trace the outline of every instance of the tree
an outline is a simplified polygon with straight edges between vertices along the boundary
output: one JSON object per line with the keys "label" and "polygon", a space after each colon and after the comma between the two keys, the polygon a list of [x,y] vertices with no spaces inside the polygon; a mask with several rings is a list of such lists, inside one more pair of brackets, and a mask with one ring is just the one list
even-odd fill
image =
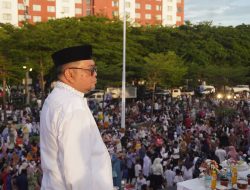
{"label": "tree", "polygon": [[224,66],[218,65],[209,64],[204,67],[203,68],[201,71],[202,72],[204,77],[213,84],[218,87],[221,87],[226,85],[235,84],[244,84],[248,82],[248,78],[247,76],[250,70],[250,67],[239,66],[235,66],[233,67],[229,65],[222,65]]}
{"label": "tree", "polygon": [[[228,85],[247,82],[250,75],[248,68],[250,65],[250,25],[242,25],[234,27],[213,26],[211,22],[203,22],[197,25],[187,22],[185,26],[175,28],[159,26],[153,26],[133,27],[127,24],[126,75],[126,81],[129,82],[145,78],[144,66],[146,66],[144,56],[150,59],[150,53],[155,54],[164,54],[172,57],[165,62],[180,62],[181,65],[169,64],[164,76],[156,82],[158,85],[177,86],[183,84],[182,77],[193,79],[193,80],[205,78],[208,83],[217,82],[219,75],[217,71],[225,72],[226,78]],[[9,25],[3,25],[0,29],[0,37],[8,37],[0,44],[3,48],[5,57],[12,62],[11,64],[21,68],[21,64],[28,63],[35,70],[39,71],[40,81],[42,81],[44,75],[52,75],[51,69],[53,65],[50,55],[61,48],[76,45],[89,44],[93,45],[94,58],[98,67],[98,88],[102,88],[108,86],[120,86],[122,73],[123,33],[123,26],[121,21],[117,20],[111,20],[107,18],[99,16],[91,16],[79,18],[67,18],[52,20],[42,23],[38,23],[34,25],[26,24],[20,28]],[[237,72],[231,71],[228,67],[237,68]],[[232,75],[226,75],[227,71]],[[168,55],[171,51],[173,56]],[[176,60],[177,56],[181,61]],[[40,82],[43,89],[43,82]],[[211,70],[207,72],[204,69]]]}
{"label": "tree", "polygon": [[145,69],[146,75],[148,79],[148,82],[154,84],[159,84],[159,85],[172,87],[180,85],[183,80],[183,78],[187,72],[187,68],[183,63],[183,62],[180,57],[179,57],[173,52],[168,52],[166,53],[158,53],[156,54],[152,53],[148,55],[149,56],[145,58],[146,65],[145,63]]}
{"label": "tree", "polygon": [[13,64],[11,61],[9,54],[9,49],[7,45],[7,43],[10,39],[11,38],[11,34],[15,31],[15,29],[12,25],[8,24],[1,24],[0,31],[0,74],[0,78],[2,82],[2,105],[4,113],[4,123],[8,122],[7,121],[6,106],[6,95],[7,81],[15,82],[19,81],[20,77],[20,69],[14,65]]}

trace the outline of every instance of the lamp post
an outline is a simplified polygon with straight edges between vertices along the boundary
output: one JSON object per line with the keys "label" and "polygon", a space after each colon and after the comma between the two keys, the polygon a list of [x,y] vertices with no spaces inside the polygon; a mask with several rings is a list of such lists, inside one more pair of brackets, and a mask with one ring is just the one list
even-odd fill
{"label": "lamp post", "polygon": [[141,79],[143,80],[140,80],[139,79],[138,84],[142,86],[143,85],[145,84],[145,80]]}
{"label": "lamp post", "polygon": [[32,70],[32,68],[29,68],[28,70],[27,66],[23,66],[23,68],[25,71],[25,78],[24,82],[25,88],[26,102],[27,106],[30,102],[30,98],[29,83],[29,72],[33,71]]}
{"label": "lamp post", "polygon": [[152,98],[151,111],[151,119],[153,117],[154,107],[155,94],[156,86],[156,82],[153,82],[153,89]]}
{"label": "lamp post", "polygon": [[145,83],[146,81],[142,79],[138,81],[137,95],[137,99],[138,97],[143,98],[145,97]]}

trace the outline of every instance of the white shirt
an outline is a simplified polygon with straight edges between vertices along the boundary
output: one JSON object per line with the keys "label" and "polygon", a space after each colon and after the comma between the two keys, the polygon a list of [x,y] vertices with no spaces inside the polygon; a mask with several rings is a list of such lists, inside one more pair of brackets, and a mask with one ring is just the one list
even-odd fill
{"label": "white shirt", "polygon": [[142,168],[140,164],[136,164],[134,170],[135,168],[135,176],[136,178],[139,177],[140,171],[141,173]]}
{"label": "white shirt", "polygon": [[149,176],[150,168],[151,168],[151,164],[152,164],[150,159],[146,154],[143,159],[143,175],[147,177]]}
{"label": "white shirt", "polygon": [[32,131],[32,127],[33,127],[31,123],[26,123],[26,125],[28,129],[29,133],[33,132]]}
{"label": "white shirt", "polygon": [[175,172],[171,170],[166,170],[164,173],[164,178],[165,178],[167,182],[167,186],[169,187],[174,185]]}
{"label": "white shirt", "polygon": [[112,174],[111,160],[105,144],[103,142],[96,124],[87,104],[86,98],[84,98],[84,94],[61,82],[57,82],[55,87],[51,94],[47,98],[43,106],[41,114],[40,138],[41,154],[41,161],[43,172],[42,186],[40,190],[113,190]]}
{"label": "white shirt", "polygon": [[188,169],[184,166],[182,168],[183,175],[183,179],[186,180],[192,179],[193,177],[194,166],[192,166],[192,167]]}
{"label": "white shirt", "polygon": [[174,179],[174,183],[178,183],[184,181],[183,177],[182,176],[178,176],[176,175]]}
{"label": "white shirt", "polygon": [[136,181],[136,190],[141,190],[141,188],[143,185],[147,185],[147,182],[145,178],[143,177],[141,180],[140,177],[138,177]]}
{"label": "white shirt", "polygon": [[225,150],[220,148],[215,151],[215,155],[219,158],[221,164],[225,159],[226,161],[226,155],[227,155]]}
{"label": "white shirt", "polygon": [[180,158],[179,151],[179,147],[175,148],[173,148],[173,152],[172,157],[174,159],[179,159]]}

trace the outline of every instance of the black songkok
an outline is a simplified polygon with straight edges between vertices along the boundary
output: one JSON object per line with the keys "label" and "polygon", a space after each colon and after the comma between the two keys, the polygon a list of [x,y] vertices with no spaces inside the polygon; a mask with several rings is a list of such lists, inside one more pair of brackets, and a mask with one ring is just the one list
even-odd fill
{"label": "black songkok", "polygon": [[55,67],[59,66],[72,62],[83,60],[88,60],[92,59],[92,46],[90,45],[83,45],[79,46],[69,47],[58,51],[52,54],[52,58],[55,65]]}

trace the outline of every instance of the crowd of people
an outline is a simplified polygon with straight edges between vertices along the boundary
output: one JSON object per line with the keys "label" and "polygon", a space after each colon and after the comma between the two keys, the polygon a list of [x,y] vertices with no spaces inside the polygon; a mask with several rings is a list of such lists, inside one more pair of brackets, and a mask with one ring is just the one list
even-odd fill
{"label": "crowd of people", "polygon": [[205,159],[215,160],[219,164],[225,160],[231,158],[238,160],[244,160],[249,162],[250,151],[249,147],[250,139],[249,133],[250,121],[250,113],[249,106],[245,100],[220,100],[210,97],[188,97],[184,96],[180,99],[177,99],[157,97],[153,103],[151,99],[133,100],[127,104],[126,113],[126,130],[117,128],[121,115],[119,111],[119,103],[106,102],[103,109],[98,108],[94,102],[90,103],[94,115],[99,126],[103,128],[102,135],[112,157],[114,185],[121,188],[125,182],[131,184],[138,190],[150,188],[154,190],[167,188],[170,189],[175,187],[178,182],[194,178],[199,177],[200,173],[199,167]]}
{"label": "crowd of people", "polygon": [[[151,189],[155,190],[167,188],[168,189],[174,188],[178,182],[198,177],[200,176],[199,166],[203,161],[208,158],[220,163],[229,158],[249,161],[250,153],[249,145],[250,141],[250,108],[246,101],[242,100],[219,100],[209,97],[190,97],[184,96],[179,99],[173,99],[170,97],[156,97],[153,103],[151,98],[128,100],[126,106],[126,129],[120,128],[121,116],[121,106],[118,100],[107,99],[104,103],[99,103],[93,100],[88,101],[89,106],[99,127],[103,139],[109,151],[112,162],[112,173],[114,186],[121,188],[125,186],[138,190]],[[0,183],[3,190],[33,190],[40,189],[42,174],[40,163],[39,138],[39,119],[40,105],[28,106],[18,109],[13,104],[9,104],[7,109],[8,115],[8,123],[2,127],[0,146]]]}
{"label": "crowd of people", "polygon": [[[14,105],[9,104],[7,110],[7,124],[2,124],[2,129],[0,137],[0,177],[0,181],[1,189],[6,190],[25,190],[27,189],[36,190],[40,189],[42,174],[40,163],[39,138],[39,117],[36,116],[39,115],[39,107],[33,107],[32,109],[28,106],[21,109],[16,109]],[[1,119],[3,122],[4,116],[3,111],[1,108]]]}

